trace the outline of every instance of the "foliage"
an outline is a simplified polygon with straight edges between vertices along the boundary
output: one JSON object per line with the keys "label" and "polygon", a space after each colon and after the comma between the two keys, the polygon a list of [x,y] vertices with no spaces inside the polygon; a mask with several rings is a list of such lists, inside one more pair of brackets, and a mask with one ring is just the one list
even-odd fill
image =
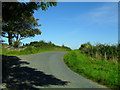
{"label": "foliage", "polygon": [[[34,11],[39,9],[39,8],[43,10],[47,10],[49,6],[55,6],[58,4],[55,2],[30,2],[26,3],[14,2],[3,2],[2,5],[2,12],[3,10],[2,17],[3,15],[2,20],[3,28],[2,32],[2,36],[8,38],[9,45],[12,45],[13,41],[11,40],[14,38],[19,39],[17,38],[26,37],[33,36],[34,38],[35,34],[41,34],[41,32],[37,29],[33,28],[36,26],[37,26],[39,25],[35,22],[38,20],[34,19],[33,15]],[[33,17],[33,19],[30,18]]]}
{"label": "foliage", "polygon": [[36,9],[37,11],[39,8],[43,10],[47,10],[50,6],[56,6],[57,4],[57,2],[30,2],[26,3],[14,2],[3,2],[2,5],[3,17],[2,17],[4,22],[12,21],[16,21],[23,15],[28,16],[32,16]]}
{"label": "foliage", "polygon": [[64,48],[60,46],[58,46],[54,44],[51,42],[45,43],[47,42],[42,41],[36,42],[38,41],[34,42],[29,43],[31,44],[27,44],[25,45],[24,43],[24,46],[17,48],[14,49],[14,48],[10,46],[5,44],[6,45],[2,45],[2,53],[0,54],[7,55],[25,55],[38,53],[42,52],[51,51],[68,51],[72,50],[68,47],[64,47]]}
{"label": "foliage", "polygon": [[84,45],[83,43],[79,49],[84,53],[90,56],[98,59],[102,59],[109,60],[118,61],[118,47],[119,49],[118,45],[113,45],[109,46],[111,45],[98,44],[95,46],[93,46],[89,43],[85,43]]}
{"label": "foliage", "polygon": [[64,59],[65,63],[67,64],[70,69],[81,75],[85,77],[93,80],[99,83],[107,86],[111,88],[119,88],[120,84],[118,82],[118,77],[119,79],[118,72],[119,72],[118,69],[118,63],[113,62],[111,61],[107,61],[98,59],[92,58],[91,57],[86,55],[87,54],[83,54],[80,50],[73,50],[75,51],[70,51],[70,52],[65,54]]}
{"label": "foliage", "polygon": [[22,21],[16,22],[18,23],[13,23],[14,25],[13,24],[14,28],[14,33],[13,31],[14,37],[17,39],[15,40],[20,40],[25,38],[28,37],[35,37],[33,36],[41,34],[40,30],[36,28],[34,28],[40,26],[37,21],[40,19],[35,19],[33,16],[29,17],[25,17],[24,14],[21,20]]}
{"label": "foliage", "polygon": [[49,43],[42,41],[38,41],[40,42],[34,41],[36,42],[29,42],[31,43],[26,45],[29,46],[37,47],[46,48],[53,48],[51,47],[62,48],[68,50],[72,50],[68,47],[66,46],[62,47],[64,46],[58,46],[52,43],[53,42],[47,42]]}

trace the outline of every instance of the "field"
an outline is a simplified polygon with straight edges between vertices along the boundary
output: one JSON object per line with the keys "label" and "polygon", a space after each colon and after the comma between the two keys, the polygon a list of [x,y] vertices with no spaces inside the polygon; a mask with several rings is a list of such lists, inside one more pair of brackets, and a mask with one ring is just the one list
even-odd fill
{"label": "field", "polygon": [[118,85],[118,63],[111,61],[104,60],[100,59],[93,58],[87,55],[82,53],[82,51],[78,50],[73,50],[75,51],[70,51],[70,52],[64,55],[64,62],[67,64],[70,69],[79,74],[85,77],[101,84],[106,86],[110,88],[118,88],[120,85],[119,83]]}

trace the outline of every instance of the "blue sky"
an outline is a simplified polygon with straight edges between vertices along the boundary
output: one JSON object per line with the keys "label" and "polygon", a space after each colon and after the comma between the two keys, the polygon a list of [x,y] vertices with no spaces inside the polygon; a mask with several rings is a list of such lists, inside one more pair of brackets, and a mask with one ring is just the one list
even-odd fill
{"label": "blue sky", "polygon": [[38,28],[41,30],[42,34],[34,37],[35,38],[29,38],[22,40],[23,42],[28,43],[32,41],[38,41],[43,40],[47,42],[51,41],[57,45],[61,45],[63,44],[72,48],[72,49],[76,49],[80,47],[80,45],[84,43],[89,42],[93,44],[100,43],[113,44],[117,44],[118,42],[118,11],[117,2],[95,2],[61,2],[60,4],[60,1],[56,7],[51,7],[46,11],[39,10],[34,13],[35,18],[38,18],[39,20],[39,24],[43,25],[42,26]]}
{"label": "blue sky", "polygon": [[31,38],[23,40],[25,42],[36,41],[43,40],[47,42],[50,41],[58,45],[62,45],[63,44],[72,48],[72,49],[76,49],[80,47],[80,45],[84,43],[89,42],[93,44],[100,43],[112,44],[116,44],[118,41],[118,10],[117,3],[113,2],[110,3],[106,2],[96,2],[98,3],[92,2],[64,2],[60,3],[60,1],[56,7],[51,7],[46,11],[39,10],[35,12],[34,16],[39,19],[39,23],[43,25],[39,28],[42,32],[42,34],[35,37],[31,39]]}

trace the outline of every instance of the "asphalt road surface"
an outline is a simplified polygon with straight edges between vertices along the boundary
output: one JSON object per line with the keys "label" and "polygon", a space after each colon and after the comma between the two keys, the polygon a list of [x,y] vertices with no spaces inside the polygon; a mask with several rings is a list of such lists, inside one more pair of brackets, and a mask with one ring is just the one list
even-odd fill
{"label": "asphalt road surface", "polygon": [[[72,71],[67,67],[62,58],[63,56],[66,52],[60,51],[58,52],[54,51],[52,52],[47,52],[36,54],[31,55],[19,56],[19,57],[22,61],[26,61],[30,64],[23,65],[26,66],[33,68],[35,68],[39,73],[39,71],[44,73],[44,75],[42,74],[43,75],[38,74],[37,77],[38,75],[38,81],[40,76],[43,79],[44,83],[40,85],[35,86],[35,87],[40,88],[106,88],[105,86],[101,85],[100,85],[97,83],[87,79],[83,77]],[[33,76],[37,76],[34,74],[33,72]],[[45,78],[44,76],[45,74]]]}

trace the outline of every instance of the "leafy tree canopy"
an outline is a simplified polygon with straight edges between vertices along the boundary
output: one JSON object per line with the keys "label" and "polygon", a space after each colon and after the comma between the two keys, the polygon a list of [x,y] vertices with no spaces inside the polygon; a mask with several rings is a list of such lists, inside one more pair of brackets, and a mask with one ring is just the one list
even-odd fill
{"label": "leafy tree canopy", "polygon": [[34,11],[39,9],[39,8],[43,10],[47,10],[50,6],[55,6],[58,4],[55,2],[30,2],[26,3],[14,2],[3,2],[2,5],[2,12],[3,10],[2,15],[3,16],[2,19],[3,23],[2,34],[3,37],[7,37],[8,39],[9,45],[12,45],[12,39],[15,38],[17,39],[15,40],[20,40],[26,37],[35,37],[33,36],[37,35],[42,33],[38,30],[40,29],[35,28],[36,26],[40,26],[37,21],[39,20],[37,18],[36,20],[33,16]]}

